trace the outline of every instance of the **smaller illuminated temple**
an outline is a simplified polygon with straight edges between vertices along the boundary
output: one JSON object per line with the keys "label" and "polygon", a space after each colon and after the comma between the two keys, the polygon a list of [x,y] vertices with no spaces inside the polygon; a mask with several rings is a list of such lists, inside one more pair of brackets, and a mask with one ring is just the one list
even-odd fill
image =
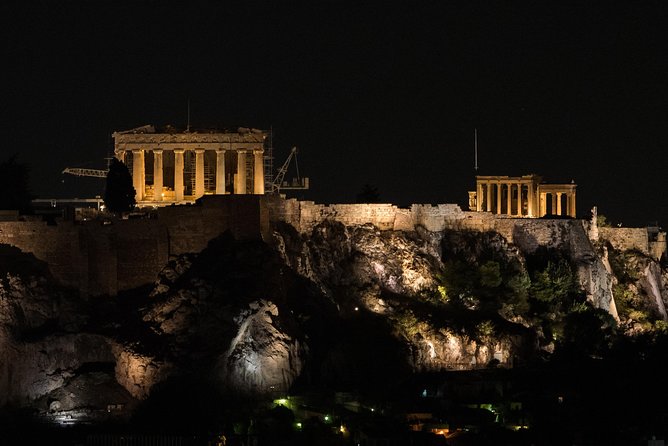
{"label": "smaller illuminated temple", "polygon": [[476,191],[469,191],[469,206],[471,210],[491,212],[497,214],[519,217],[542,217],[547,215],[576,217],[576,186],[574,182],[562,184],[553,184],[543,183],[540,176],[532,174],[517,177],[505,176],[476,176]]}
{"label": "smaller illuminated temple", "polygon": [[154,205],[192,201],[206,194],[264,194],[265,186],[263,153],[267,133],[261,130],[241,128],[235,132],[222,131],[178,132],[171,128],[158,132],[153,126],[148,125],[130,130],[113,133],[115,156],[127,165],[131,173],[138,205]]}

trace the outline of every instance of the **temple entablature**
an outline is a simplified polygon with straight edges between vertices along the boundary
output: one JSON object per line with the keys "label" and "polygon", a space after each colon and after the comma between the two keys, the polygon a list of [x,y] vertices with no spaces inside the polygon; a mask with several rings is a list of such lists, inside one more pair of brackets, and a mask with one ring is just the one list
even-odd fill
{"label": "temple entablature", "polygon": [[125,163],[131,172],[138,206],[167,204],[171,203],[190,202],[205,195],[216,194],[264,194],[265,189],[264,168],[264,145],[268,134],[261,130],[241,128],[237,131],[177,132],[170,127],[161,133],[149,125],[126,131],[113,132],[115,157]]}
{"label": "temple entablature", "polygon": [[517,217],[542,217],[547,215],[576,217],[576,186],[575,182],[560,184],[543,183],[540,176],[532,174],[517,177],[507,176],[476,176],[476,190],[468,192],[470,210],[479,212],[484,211],[499,215],[505,215]]}

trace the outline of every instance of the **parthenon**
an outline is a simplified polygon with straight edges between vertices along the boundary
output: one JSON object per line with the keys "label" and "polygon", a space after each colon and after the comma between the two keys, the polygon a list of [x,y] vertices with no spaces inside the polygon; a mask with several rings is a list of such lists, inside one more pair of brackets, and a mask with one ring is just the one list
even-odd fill
{"label": "parthenon", "polygon": [[206,194],[265,194],[263,152],[267,133],[261,130],[240,128],[237,132],[218,131],[196,132],[177,132],[170,128],[158,133],[153,126],[148,125],[130,130],[113,133],[115,157],[127,165],[131,173],[137,202],[140,206],[192,201]]}
{"label": "parthenon", "polygon": [[477,211],[485,211],[497,214],[520,217],[542,217],[547,215],[576,217],[576,186],[574,182],[562,184],[553,184],[543,183],[540,176],[532,174],[517,177],[503,176],[476,176],[476,191],[469,191],[469,209]]}

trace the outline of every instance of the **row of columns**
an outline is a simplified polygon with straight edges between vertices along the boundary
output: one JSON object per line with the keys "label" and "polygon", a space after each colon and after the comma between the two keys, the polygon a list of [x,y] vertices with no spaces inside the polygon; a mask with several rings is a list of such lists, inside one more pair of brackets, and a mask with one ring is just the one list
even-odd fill
{"label": "row of columns", "polygon": [[528,185],[527,208],[527,216],[533,216],[534,212],[534,208],[533,204],[535,200],[534,191],[531,183],[499,181],[490,181],[486,182],[478,182],[476,196],[476,211],[483,211],[483,197],[486,195],[485,206],[487,212],[492,212],[493,208],[493,189],[496,185],[496,214],[503,214],[503,204],[501,199],[504,185],[507,189],[506,210],[506,215],[512,215],[512,197],[513,186],[515,186],[517,191],[517,216],[523,216],[524,201],[522,191],[524,185]]}
{"label": "row of columns", "polygon": [[[263,150],[234,150],[237,154],[237,174],[235,178],[234,190],[235,194],[247,194],[246,159],[246,152],[252,152],[254,156],[254,194],[264,194]],[[133,185],[137,194],[136,201],[142,201],[145,197],[145,168],[144,149],[132,150],[133,156]],[[184,201],[184,184],[183,180],[184,168],[184,149],[175,149],[174,176],[175,201]],[[153,149],[154,159],[154,201],[162,201],[163,177],[163,150]],[[197,199],[205,194],[204,178],[204,149],[195,149],[195,187],[194,194]],[[225,156],[226,150],[216,150],[216,194],[225,194]]]}
{"label": "row of columns", "polygon": [[[575,193],[561,192],[542,192],[540,195],[540,210],[541,216],[547,214],[547,196],[551,195],[551,215],[567,215],[575,217],[576,201],[576,197]],[[562,197],[565,193],[566,197],[566,209],[562,209]]]}

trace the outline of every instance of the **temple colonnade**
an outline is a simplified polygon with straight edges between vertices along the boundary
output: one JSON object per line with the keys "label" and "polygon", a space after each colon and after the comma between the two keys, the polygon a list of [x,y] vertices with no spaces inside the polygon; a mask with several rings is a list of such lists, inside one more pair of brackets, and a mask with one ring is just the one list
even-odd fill
{"label": "temple colonnade", "polygon": [[179,133],[156,133],[152,126],[145,126],[130,131],[113,133],[116,157],[127,165],[131,172],[138,203],[182,202],[196,199],[206,194],[264,194],[265,181],[264,176],[264,148],[265,132],[245,129],[237,132]]}
{"label": "temple colonnade", "polygon": [[518,217],[542,217],[547,215],[576,217],[576,183],[558,184],[550,184],[542,183],[540,177],[536,175],[527,175],[519,177],[497,176],[476,176],[476,190],[469,192],[469,206],[473,210]]}

